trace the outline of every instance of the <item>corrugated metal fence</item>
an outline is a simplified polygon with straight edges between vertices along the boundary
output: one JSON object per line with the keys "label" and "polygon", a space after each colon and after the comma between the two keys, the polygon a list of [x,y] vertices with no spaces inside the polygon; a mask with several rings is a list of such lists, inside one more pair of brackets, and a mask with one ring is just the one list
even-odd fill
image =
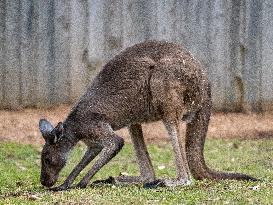
{"label": "corrugated metal fence", "polygon": [[0,0],[0,108],[14,108],[30,106],[46,106],[72,102],[79,97],[103,63],[124,48],[135,43],[148,39],[163,39],[180,43],[190,50],[207,68],[212,84],[214,107],[218,110],[248,110],[257,111],[273,109],[273,79],[273,0],[227,0],[148,0],[5,0]]}

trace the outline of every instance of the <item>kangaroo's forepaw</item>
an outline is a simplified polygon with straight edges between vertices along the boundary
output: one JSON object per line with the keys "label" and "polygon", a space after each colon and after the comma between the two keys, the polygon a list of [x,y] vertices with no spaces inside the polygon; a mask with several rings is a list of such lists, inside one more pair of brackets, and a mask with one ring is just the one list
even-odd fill
{"label": "kangaroo's forepaw", "polygon": [[83,181],[79,182],[75,187],[75,188],[82,189],[86,188],[88,184],[87,182]]}

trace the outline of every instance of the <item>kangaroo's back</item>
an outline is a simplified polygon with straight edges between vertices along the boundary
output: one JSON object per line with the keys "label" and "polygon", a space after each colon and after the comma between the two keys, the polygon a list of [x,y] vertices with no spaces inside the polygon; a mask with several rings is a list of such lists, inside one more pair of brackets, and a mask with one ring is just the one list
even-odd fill
{"label": "kangaroo's back", "polygon": [[176,109],[182,114],[198,108],[203,98],[204,86],[207,82],[206,76],[204,75],[200,65],[189,53],[179,46],[175,44],[162,41],[147,41],[128,48],[112,59],[107,63],[96,77],[91,85],[85,94],[74,108],[71,114],[74,118],[77,117],[86,120],[84,121],[95,120],[92,118],[98,118],[108,122],[114,129],[120,128],[136,122],[156,121],[162,119],[163,115],[168,115]]}

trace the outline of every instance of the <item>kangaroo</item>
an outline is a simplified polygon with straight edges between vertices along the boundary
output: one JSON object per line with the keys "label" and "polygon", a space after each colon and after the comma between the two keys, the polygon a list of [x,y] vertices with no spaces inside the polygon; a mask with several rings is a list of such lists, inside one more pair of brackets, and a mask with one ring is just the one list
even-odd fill
{"label": "kangaroo", "polygon": [[[76,187],[85,188],[93,176],[121,150],[124,144],[124,139],[113,132],[124,127],[128,127],[138,161],[141,176],[121,176],[109,178],[112,183],[143,183],[145,187],[171,186],[185,185],[191,183],[190,172],[195,179],[200,180],[205,178],[217,180],[225,179],[248,180],[257,180],[250,176],[238,173],[227,173],[211,170],[206,166],[203,154],[204,144],[210,118],[212,104],[211,99],[211,93],[209,81],[200,64],[191,54],[177,44],[162,41],[146,41],[127,48],[108,62],[94,79],[91,85],[73,108],[65,120],[54,127],[45,119],[40,120],[39,127],[45,142],[41,155],[41,184],[47,187],[52,187],[58,179],[59,173],[66,163],[69,153],[76,144],[81,140],[87,145],[87,151],[79,163],[72,171],[63,184],[51,189],[56,191],[69,189],[75,179],[84,168],[98,155],[100,156]],[[143,137],[141,123],[156,121],[162,120],[170,136],[174,152],[177,175],[176,179],[157,179]],[[179,123],[182,119],[186,121],[186,130],[185,147],[180,137]]]}

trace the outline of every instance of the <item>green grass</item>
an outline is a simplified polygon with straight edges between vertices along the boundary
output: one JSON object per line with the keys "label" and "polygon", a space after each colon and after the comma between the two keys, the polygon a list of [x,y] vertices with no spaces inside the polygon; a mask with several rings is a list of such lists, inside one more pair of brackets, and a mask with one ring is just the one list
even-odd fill
{"label": "green grass", "polygon": [[[217,182],[208,180],[202,181],[196,181],[191,185],[182,187],[170,188],[144,189],[140,186],[118,186],[106,185],[93,187],[89,187],[83,190],[73,190],[61,192],[50,192],[43,188],[39,182],[40,166],[40,147],[34,147],[30,145],[23,145],[12,143],[0,143],[0,204],[272,204],[273,200],[273,141],[269,139],[253,140],[221,140],[209,139],[206,144],[205,153],[207,164],[215,169],[247,173],[262,180],[258,182],[226,181]],[[119,154],[94,177],[94,179],[104,179],[110,176],[115,176],[124,171],[130,175],[138,174],[138,170],[131,145],[127,144]],[[150,145],[149,149],[156,172],[159,177],[171,177],[175,176],[175,167],[173,163],[173,155],[169,144],[161,144],[159,145]],[[62,182],[76,163],[84,153],[85,147],[80,144],[73,152],[67,166],[62,172],[58,183]],[[165,165],[166,169],[158,170],[159,165]]]}

